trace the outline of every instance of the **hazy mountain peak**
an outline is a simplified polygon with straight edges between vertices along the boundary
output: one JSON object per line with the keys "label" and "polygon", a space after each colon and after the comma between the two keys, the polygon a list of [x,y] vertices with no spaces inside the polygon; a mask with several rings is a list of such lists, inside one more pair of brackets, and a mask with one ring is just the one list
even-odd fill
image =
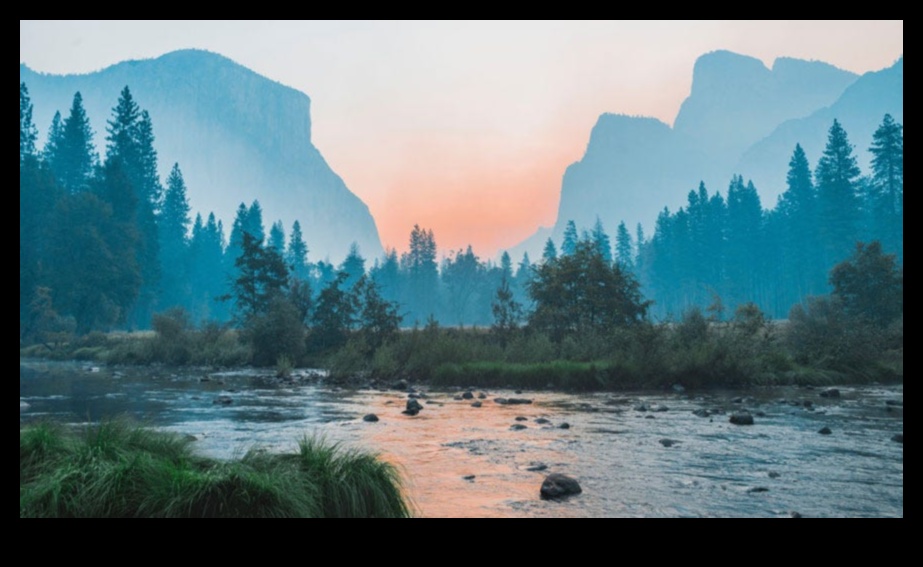
{"label": "hazy mountain peak", "polygon": [[104,147],[105,126],[122,88],[128,84],[137,103],[151,114],[162,176],[166,176],[175,161],[183,170],[193,210],[205,214],[212,210],[230,227],[238,204],[260,200],[267,225],[280,218],[289,230],[294,219],[300,221],[314,261],[328,256],[336,262],[345,257],[351,242],[358,242],[365,257],[375,257],[383,253],[375,224],[366,205],[349,190],[339,176],[332,171],[311,140],[310,98],[306,94],[269,79],[221,55],[204,50],[190,49],[172,52],[153,59],[126,61],[86,75],[39,75],[21,64],[21,80],[26,82],[35,107],[34,117],[40,133],[46,132],[54,111],[66,112],[76,91],[80,91],[97,138],[97,147]]}

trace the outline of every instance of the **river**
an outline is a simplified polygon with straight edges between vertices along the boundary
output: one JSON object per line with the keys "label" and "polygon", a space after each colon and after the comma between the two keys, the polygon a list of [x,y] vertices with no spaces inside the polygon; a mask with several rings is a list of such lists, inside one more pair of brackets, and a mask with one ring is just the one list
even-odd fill
{"label": "river", "polygon": [[[20,360],[20,424],[50,419],[77,425],[124,414],[153,427],[194,437],[197,450],[204,455],[228,459],[254,446],[280,451],[293,449],[306,434],[377,453],[401,469],[416,514],[423,517],[787,517],[903,517],[903,452],[894,435],[903,434],[903,386],[839,387],[840,397],[823,397],[821,388],[753,388],[745,391],[593,394],[487,391],[479,409],[471,405],[478,400],[457,399],[461,392],[424,391],[423,410],[415,417],[403,416],[407,392],[340,390],[308,378],[283,386],[256,371],[224,372],[96,368],[75,364]],[[549,473],[563,473],[580,481],[584,494],[560,502],[540,500],[538,487]],[[754,426],[732,426],[728,416],[746,408],[756,417]],[[531,399],[531,405],[500,405],[494,400],[513,397]],[[378,415],[378,423],[363,422],[366,414]],[[225,395],[230,405],[214,403]]]}

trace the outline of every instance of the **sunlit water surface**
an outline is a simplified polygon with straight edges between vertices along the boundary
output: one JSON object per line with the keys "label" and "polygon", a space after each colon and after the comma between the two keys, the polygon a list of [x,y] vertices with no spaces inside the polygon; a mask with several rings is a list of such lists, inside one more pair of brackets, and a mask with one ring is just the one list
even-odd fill
{"label": "sunlit water surface", "polygon": [[[741,392],[600,394],[582,395],[542,392],[487,391],[481,408],[472,407],[473,400],[455,400],[459,392],[427,391],[423,410],[417,417],[402,416],[408,394],[394,391],[344,391],[307,381],[283,387],[256,372],[174,374],[171,370],[87,368],[77,364],[20,361],[21,424],[50,418],[75,425],[125,414],[154,427],[195,437],[198,452],[227,459],[255,446],[281,451],[294,449],[299,439],[310,435],[377,453],[400,468],[417,515],[425,517],[786,517],[795,512],[806,517],[903,517],[903,451],[891,438],[903,432],[903,386],[841,388],[840,399],[821,398],[819,390],[793,388],[753,389]],[[581,483],[584,494],[561,502],[542,501],[538,490],[546,474],[554,472],[570,475]],[[749,427],[730,425],[727,415],[744,407],[756,415],[756,425]],[[494,402],[495,398],[531,398],[532,405],[504,406]],[[362,417],[373,412],[381,421],[365,424]],[[717,415],[698,417],[694,410],[717,410]],[[220,396],[230,396],[231,405],[213,403]],[[817,433],[826,426],[832,435]],[[518,423],[527,429],[511,430]]]}

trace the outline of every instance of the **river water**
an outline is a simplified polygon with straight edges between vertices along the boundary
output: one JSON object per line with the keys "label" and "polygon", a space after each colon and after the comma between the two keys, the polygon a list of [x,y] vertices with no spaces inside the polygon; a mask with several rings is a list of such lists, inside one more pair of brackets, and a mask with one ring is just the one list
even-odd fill
{"label": "river water", "polygon": [[[324,386],[309,378],[286,386],[256,372],[207,373],[193,370],[180,375],[167,370],[90,368],[75,364],[20,361],[21,424],[50,419],[77,425],[126,414],[150,426],[195,437],[198,452],[210,456],[229,459],[256,445],[271,450],[292,450],[305,435],[375,452],[399,467],[417,516],[429,517],[791,517],[903,517],[903,450],[893,437],[903,433],[903,386],[842,387],[839,398],[822,398],[820,389],[778,388],[729,392],[582,394],[488,391],[480,409],[471,406],[475,400],[458,400],[460,392],[426,391],[418,417],[402,416],[408,394],[395,391],[348,391]],[[538,487],[549,473],[563,473],[580,481],[584,494],[560,502],[540,500]],[[755,415],[755,426],[730,425],[728,415],[744,408]],[[499,405],[496,398],[530,398],[532,405]],[[375,413],[381,421],[367,424],[361,418]],[[213,403],[222,395],[231,399],[229,406]],[[695,410],[707,410],[714,415],[699,417]]]}

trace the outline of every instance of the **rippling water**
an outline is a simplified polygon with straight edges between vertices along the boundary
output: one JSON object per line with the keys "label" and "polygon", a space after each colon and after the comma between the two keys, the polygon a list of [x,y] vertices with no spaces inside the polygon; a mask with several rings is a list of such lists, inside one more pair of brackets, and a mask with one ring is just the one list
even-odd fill
{"label": "rippling water", "polygon": [[[427,517],[787,517],[794,511],[806,517],[903,517],[903,451],[891,437],[903,433],[903,386],[842,388],[840,399],[821,398],[819,390],[786,388],[700,394],[606,394],[590,395],[489,391],[481,409],[472,407],[473,400],[456,400],[457,392],[427,392],[419,417],[401,416],[407,396],[401,392],[343,391],[313,385],[279,386],[253,372],[174,375],[166,371],[129,369],[89,371],[77,365],[20,361],[21,424],[48,418],[77,424],[126,414],[155,427],[196,437],[200,453],[225,459],[256,445],[273,450],[289,450],[305,435],[318,435],[339,443],[374,451],[401,468],[418,515]],[[541,501],[538,490],[546,474],[564,473],[580,481],[584,494],[562,502]],[[757,416],[753,427],[731,426],[727,414],[745,408]],[[532,405],[504,406],[492,401],[502,397],[530,398]],[[231,397],[231,406],[213,404],[218,396]],[[363,415],[378,414],[379,423],[363,423]],[[702,418],[692,412],[704,409],[718,414]],[[832,435],[817,433],[826,426]],[[527,429],[511,430],[518,423]]]}

